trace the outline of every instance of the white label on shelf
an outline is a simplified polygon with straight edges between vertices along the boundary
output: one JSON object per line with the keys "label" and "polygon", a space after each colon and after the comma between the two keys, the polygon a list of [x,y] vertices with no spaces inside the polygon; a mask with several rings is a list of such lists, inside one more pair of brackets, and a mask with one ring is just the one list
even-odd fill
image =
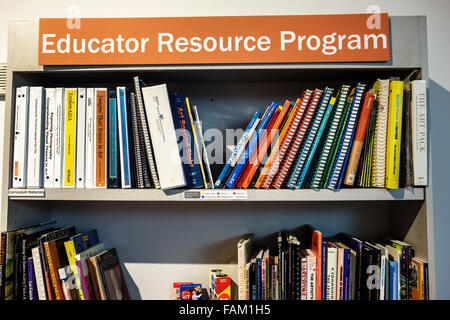
{"label": "white label on shelf", "polygon": [[224,190],[213,189],[209,190],[201,190],[195,191],[197,190],[184,191],[184,199],[191,200],[248,200],[248,195],[247,190]]}
{"label": "white label on shelf", "polygon": [[9,197],[45,197],[45,190],[43,189],[9,189],[8,194]]}

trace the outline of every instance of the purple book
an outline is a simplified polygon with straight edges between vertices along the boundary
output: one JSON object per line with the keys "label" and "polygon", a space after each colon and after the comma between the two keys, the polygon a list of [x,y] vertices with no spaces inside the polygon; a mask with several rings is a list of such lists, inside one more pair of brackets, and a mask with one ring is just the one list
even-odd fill
{"label": "purple book", "polygon": [[31,257],[27,259],[28,281],[28,286],[29,300],[38,300],[37,293],[36,281],[35,277],[33,261],[33,257],[32,259]]}
{"label": "purple book", "polygon": [[84,270],[82,264],[83,263],[79,260],[77,260],[76,263],[77,268],[79,277],[80,278],[81,286],[84,298],[84,300],[91,300],[91,298],[89,292],[89,285],[86,280],[86,275],[84,274]]}
{"label": "purple book", "polygon": [[361,282],[362,277],[361,272],[361,263],[363,243],[359,239],[352,237],[349,235],[345,233],[339,233],[338,235],[338,239],[344,244],[356,252],[357,257],[356,262],[356,270],[357,270],[355,282],[356,280],[356,291],[355,289],[356,296],[356,300],[361,300],[361,290],[362,286]]}

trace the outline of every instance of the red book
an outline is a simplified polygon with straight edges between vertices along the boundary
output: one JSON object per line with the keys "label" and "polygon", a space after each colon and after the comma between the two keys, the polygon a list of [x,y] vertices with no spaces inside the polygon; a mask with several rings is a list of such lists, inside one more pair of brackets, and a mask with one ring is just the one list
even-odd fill
{"label": "red book", "polygon": [[271,187],[278,189],[282,187],[295,160],[298,151],[302,143],[304,136],[305,136],[321,96],[324,91],[316,88],[310,101],[309,105],[294,138],[283,160],[279,170],[275,177]]}
{"label": "red book", "polygon": [[374,100],[374,94],[368,91],[365,95],[363,104],[355,134],[350,155],[346,172],[344,178],[344,184],[350,186],[354,185],[355,178],[359,163],[364,142],[366,134],[371,112]]}
{"label": "red book", "polygon": [[314,254],[316,257],[316,285],[315,287],[316,291],[316,295],[315,293],[316,300],[321,300],[322,288],[322,234],[319,230],[314,230],[312,236],[311,246],[311,250]]}
{"label": "red book", "polygon": [[257,151],[250,160],[249,164],[246,169],[243,176],[241,186],[243,188],[248,188],[265,154],[273,139],[276,135],[280,126],[286,115],[288,110],[291,103],[289,100],[287,100],[281,110],[282,111],[277,110],[278,114],[275,114],[271,120],[271,122],[268,127],[267,134],[263,139],[262,142],[255,151]]}

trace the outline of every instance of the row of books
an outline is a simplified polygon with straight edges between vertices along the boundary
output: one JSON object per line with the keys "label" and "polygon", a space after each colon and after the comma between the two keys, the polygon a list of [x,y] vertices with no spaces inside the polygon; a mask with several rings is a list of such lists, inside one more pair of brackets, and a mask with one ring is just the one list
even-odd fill
{"label": "row of books", "polygon": [[56,228],[56,221],[50,221],[23,228],[2,232],[1,237],[0,276],[0,300],[128,300],[129,296],[126,284],[121,269],[116,248],[107,249],[104,243],[99,241],[96,229],[85,232],[76,232],[76,227]]}
{"label": "row of books", "polygon": [[[12,188],[155,188],[168,189],[180,187],[193,188],[213,188],[213,181],[204,142],[197,106],[190,106],[188,98],[180,94],[174,94],[169,96],[166,85],[147,86],[136,76],[134,80],[134,93],[122,86],[113,89],[103,88],[68,88],[18,87],[16,93],[12,179]],[[184,141],[179,151],[180,157],[173,158],[174,150],[178,150],[179,137]]]}
{"label": "row of books", "polygon": [[237,244],[238,258],[238,296],[240,300],[428,300],[428,265],[426,260],[415,257],[412,245],[390,238],[384,239],[378,243],[363,241],[344,233],[340,233],[330,238],[323,238],[322,233],[311,226],[305,225],[291,232],[285,231],[279,232],[271,245],[266,249],[254,249],[254,234],[245,234]]}
{"label": "row of books", "polygon": [[426,82],[421,80],[378,79],[370,89],[365,83],[358,82],[353,88],[349,85],[343,85],[337,90],[327,87],[323,89],[305,90],[300,98],[295,101],[287,100],[283,106],[273,102],[262,115],[256,111],[215,183],[216,188],[286,188],[340,189],[343,185],[350,186],[388,188],[395,189],[400,187],[423,186],[427,185],[427,139],[426,116]]}

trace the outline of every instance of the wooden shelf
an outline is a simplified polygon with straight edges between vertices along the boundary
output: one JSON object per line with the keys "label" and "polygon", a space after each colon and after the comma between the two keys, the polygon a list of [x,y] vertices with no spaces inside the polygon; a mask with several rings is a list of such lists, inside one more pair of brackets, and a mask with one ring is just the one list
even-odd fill
{"label": "wooden shelf", "polygon": [[[206,199],[185,199],[184,194],[186,190],[174,190],[166,191],[151,189],[45,189],[45,195],[42,197],[28,196],[9,196],[10,200],[28,200],[71,201],[156,201],[164,202],[167,201],[257,201],[261,202],[268,201],[277,201],[281,202],[292,201],[391,201],[418,200],[424,200],[424,188],[414,188],[410,189],[398,189],[394,190],[380,189],[344,189],[337,191],[322,189],[324,190],[314,190],[310,189],[300,190],[290,190],[286,189],[278,190],[247,190],[248,200]],[[202,191],[199,188],[194,191]]]}

